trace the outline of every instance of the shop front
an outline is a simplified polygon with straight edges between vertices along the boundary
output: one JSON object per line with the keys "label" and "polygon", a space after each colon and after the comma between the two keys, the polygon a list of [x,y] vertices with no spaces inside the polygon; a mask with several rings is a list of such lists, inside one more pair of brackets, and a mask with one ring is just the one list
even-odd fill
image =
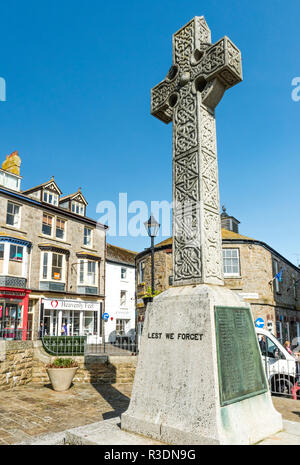
{"label": "shop front", "polygon": [[41,313],[40,336],[87,336],[87,343],[97,343],[101,342],[100,333],[100,322],[102,306],[102,302],[76,300],[43,298],[41,304]]}
{"label": "shop front", "polygon": [[13,340],[27,340],[32,338],[32,333],[27,329],[28,311],[28,305],[30,290],[26,289],[10,288],[4,288],[6,289],[0,288],[0,339]]}

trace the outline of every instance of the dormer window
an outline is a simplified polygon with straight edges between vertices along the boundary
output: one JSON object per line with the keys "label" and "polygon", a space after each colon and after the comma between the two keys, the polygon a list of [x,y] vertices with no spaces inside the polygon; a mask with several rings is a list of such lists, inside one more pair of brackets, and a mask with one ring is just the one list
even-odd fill
{"label": "dormer window", "polygon": [[72,201],[71,206],[71,210],[73,213],[80,214],[78,215],[84,216],[84,205],[76,201]]}
{"label": "dormer window", "polygon": [[57,206],[58,204],[58,195],[50,191],[44,190],[43,195],[43,201],[50,204]]}

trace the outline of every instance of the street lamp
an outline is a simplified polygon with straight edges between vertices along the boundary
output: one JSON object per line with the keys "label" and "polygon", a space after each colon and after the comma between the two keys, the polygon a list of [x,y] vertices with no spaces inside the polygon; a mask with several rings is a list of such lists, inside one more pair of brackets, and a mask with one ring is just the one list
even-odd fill
{"label": "street lamp", "polygon": [[154,217],[151,212],[151,214],[148,220],[144,224],[147,231],[149,237],[151,237],[151,293],[153,296],[154,292],[154,237],[156,237],[158,233],[159,227],[160,229],[160,224],[156,221]]}

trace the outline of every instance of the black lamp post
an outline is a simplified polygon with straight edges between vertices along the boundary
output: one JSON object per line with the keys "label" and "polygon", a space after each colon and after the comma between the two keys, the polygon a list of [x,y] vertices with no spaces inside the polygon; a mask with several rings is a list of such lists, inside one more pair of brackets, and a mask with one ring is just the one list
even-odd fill
{"label": "black lamp post", "polygon": [[155,219],[154,217],[151,212],[151,214],[148,220],[144,224],[146,228],[149,237],[151,237],[151,293],[153,296],[154,292],[154,241],[154,237],[156,237],[157,236],[160,225]]}

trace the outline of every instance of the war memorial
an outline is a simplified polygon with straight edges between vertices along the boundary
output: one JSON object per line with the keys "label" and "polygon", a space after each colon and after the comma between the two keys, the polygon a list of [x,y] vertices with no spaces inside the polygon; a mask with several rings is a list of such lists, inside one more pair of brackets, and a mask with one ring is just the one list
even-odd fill
{"label": "war memorial", "polygon": [[121,417],[121,430],[152,438],[168,444],[254,444],[282,429],[282,417],[273,407],[261,359],[249,305],[241,300],[234,292],[224,287],[222,265],[217,152],[215,118],[215,110],[225,91],[242,81],[241,51],[226,36],[212,44],[210,31],[204,17],[195,17],[173,35],[173,63],[165,79],[151,90],[151,114],[165,123],[173,122],[173,263],[174,285],[147,305],[146,316],[131,400],[128,410]]}

